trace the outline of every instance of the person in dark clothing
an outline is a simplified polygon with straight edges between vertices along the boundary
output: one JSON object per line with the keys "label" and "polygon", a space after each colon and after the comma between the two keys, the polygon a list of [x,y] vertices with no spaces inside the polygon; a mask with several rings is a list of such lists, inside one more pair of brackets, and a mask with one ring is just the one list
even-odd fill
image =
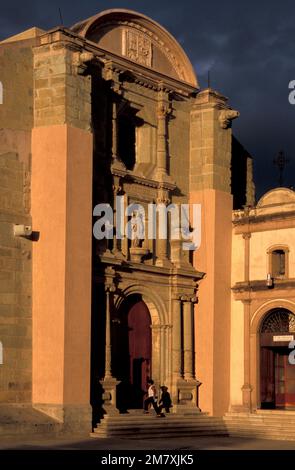
{"label": "person in dark clothing", "polygon": [[159,402],[159,406],[158,408],[160,413],[162,413],[162,410],[165,409],[166,413],[170,413],[170,408],[172,407],[172,403],[170,395],[166,386],[162,386],[160,387],[162,392],[161,397]]}

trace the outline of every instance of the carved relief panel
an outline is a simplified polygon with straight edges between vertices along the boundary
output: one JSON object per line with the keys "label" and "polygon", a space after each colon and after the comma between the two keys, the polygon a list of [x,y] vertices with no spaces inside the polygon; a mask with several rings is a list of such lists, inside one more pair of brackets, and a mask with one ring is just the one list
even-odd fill
{"label": "carved relief panel", "polygon": [[138,31],[131,29],[123,29],[122,44],[122,52],[127,58],[147,67],[152,67],[152,44],[151,39],[144,34]]}

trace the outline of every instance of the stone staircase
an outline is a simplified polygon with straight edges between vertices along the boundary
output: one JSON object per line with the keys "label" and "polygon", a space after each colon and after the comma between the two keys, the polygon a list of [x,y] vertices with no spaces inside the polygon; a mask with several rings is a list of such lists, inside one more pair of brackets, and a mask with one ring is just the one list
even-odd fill
{"label": "stone staircase", "polygon": [[153,411],[148,415],[144,415],[140,409],[140,412],[134,410],[126,414],[114,415],[116,416],[106,415],[97,426],[91,434],[92,438],[107,438],[112,437],[134,439],[151,439],[167,437],[192,436],[227,436],[228,432],[222,418],[216,418],[210,417],[205,413],[185,414],[174,413],[166,414],[166,418],[157,418]]}
{"label": "stone staircase", "polygon": [[228,413],[224,416],[224,422],[230,436],[281,440],[295,440],[295,411],[290,411],[286,410],[282,411],[278,410],[257,410],[256,412],[250,413],[236,413],[232,412]]}

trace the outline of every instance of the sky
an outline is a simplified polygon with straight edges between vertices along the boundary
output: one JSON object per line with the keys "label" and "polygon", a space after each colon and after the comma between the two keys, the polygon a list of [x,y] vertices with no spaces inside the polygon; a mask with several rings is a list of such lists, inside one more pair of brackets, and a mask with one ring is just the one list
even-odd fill
{"label": "sky", "polygon": [[146,14],[164,26],[180,43],[189,57],[195,69],[201,88],[206,88],[209,69],[211,87],[228,97],[230,105],[240,111],[240,117],[233,122],[233,132],[242,144],[254,158],[255,179],[258,198],[264,192],[278,185],[278,171],[273,164],[274,159],[281,149],[290,161],[285,169],[284,186],[295,186],[295,105],[289,104],[289,82],[295,79],[295,2],[290,0],[228,0],[194,1],[156,0],[141,1],[119,0],[115,1],[75,0],[28,1],[12,0],[6,3],[2,0],[0,6],[0,40],[34,26],[47,30],[60,24],[59,7],[61,11],[64,25],[68,26],[108,8],[128,8]]}

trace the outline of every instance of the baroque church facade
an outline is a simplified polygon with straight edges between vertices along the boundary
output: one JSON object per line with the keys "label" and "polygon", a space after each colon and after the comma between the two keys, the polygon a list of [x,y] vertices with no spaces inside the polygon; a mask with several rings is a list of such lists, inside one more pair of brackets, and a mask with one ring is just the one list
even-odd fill
{"label": "baroque church facade", "polygon": [[[71,428],[77,426],[89,429],[102,413],[113,414],[141,407],[147,379],[152,377],[157,387],[164,385],[171,391],[175,413],[198,413],[200,409],[214,416],[221,416],[230,411],[254,412],[259,407],[295,405],[295,376],[288,360],[288,343],[295,332],[294,258],[295,194],[291,189],[279,188],[268,193],[256,204],[251,157],[232,134],[232,121],[240,114],[229,106],[227,98],[211,88],[200,89],[193,67],[179,44],[163,27],[140,13],[122,9],[104,11],[69,28],[58,27],[48,31],[33,28],[0,43],[0,76],[3,97],[0,107],[0,271],[1,277],[0,310],[0,337],[3,361],[0,367],[0,402],[4,405],[30,406]],[[195,251],[183,250],[182,239],[143,236],[139,244],[120,236],[116,226],[111,240],[93,238],[93,227],[97,219],[94,208],[99,204],[109,204],[116,216],[118,195],[126,206],[140,204],[147,216],[149,204],[169,205],[196,204],[201,206],[200,245]],[[131,218],[122,213],[123,225]]]}

